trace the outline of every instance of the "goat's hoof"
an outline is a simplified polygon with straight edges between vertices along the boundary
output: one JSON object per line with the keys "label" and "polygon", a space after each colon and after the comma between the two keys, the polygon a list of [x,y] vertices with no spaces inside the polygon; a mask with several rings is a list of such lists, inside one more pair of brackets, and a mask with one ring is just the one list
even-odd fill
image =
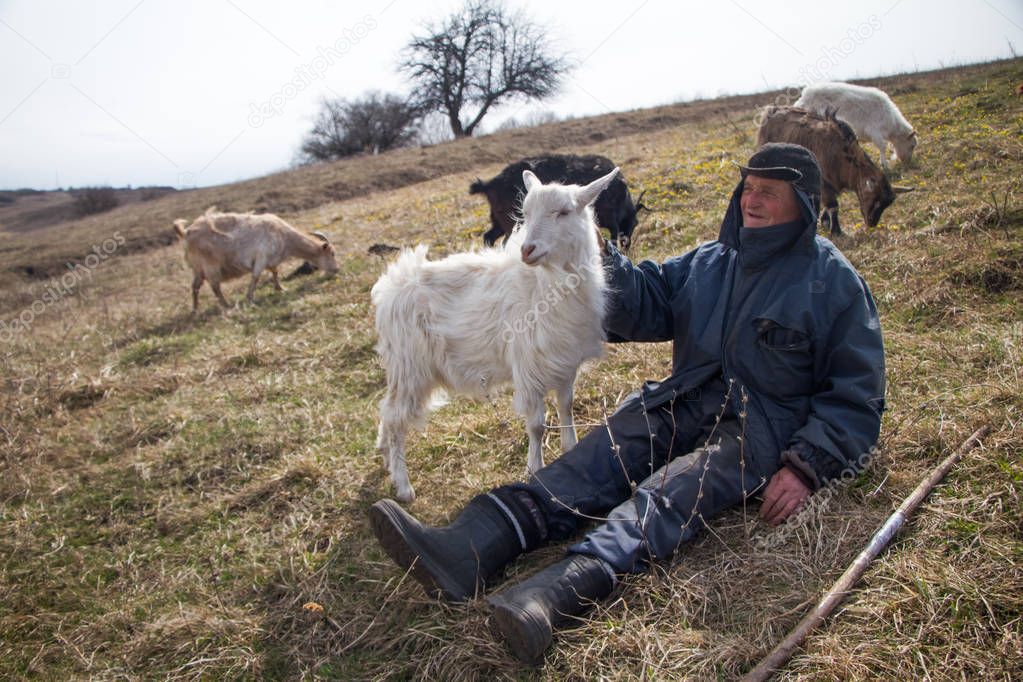
{"label": "goat's hoof", "polygon": [[407,504],[412,503],[415,499],[415,492],[410,485],[407,490],[399,489],[396,494],[396,499],[400,502]]}

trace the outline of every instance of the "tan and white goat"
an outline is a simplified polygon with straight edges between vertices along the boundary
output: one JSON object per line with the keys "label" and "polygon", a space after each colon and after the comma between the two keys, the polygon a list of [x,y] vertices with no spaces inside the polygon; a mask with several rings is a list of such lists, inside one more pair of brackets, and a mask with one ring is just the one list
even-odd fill
{"label": "tan and white goat", "polygon": [[277,271],[281,263],[290,258],[302,258],[330,274],[336,273],[338,268],[333,247],[322,233],[304,234],[274,214],[254,214],[220,213],[209,210],[189,225],[185,219],[174,220],[174,229],[185,245],[185,258],[194,273],[192,285],[193,311],[198,310],[198,295],[203,282],[207,280],[220,303],[226,307],[230,305],[219,287],[222,282],[251,273],[252,278],[247,291],[247,300],[252,303],[258,279],[264,270],[270,270],[275,288],[282,291]]}

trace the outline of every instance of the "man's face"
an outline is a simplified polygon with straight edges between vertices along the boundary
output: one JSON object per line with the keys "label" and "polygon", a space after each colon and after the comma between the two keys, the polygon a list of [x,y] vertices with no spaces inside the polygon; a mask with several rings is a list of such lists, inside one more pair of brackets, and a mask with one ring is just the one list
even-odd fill
{"label": "man's face", "polygon": [[747,175],[744,181],[740,204],[744,226],[749,228],[766,227],[794,221],[800,218],[800,210],[794,189],[788,181]]}

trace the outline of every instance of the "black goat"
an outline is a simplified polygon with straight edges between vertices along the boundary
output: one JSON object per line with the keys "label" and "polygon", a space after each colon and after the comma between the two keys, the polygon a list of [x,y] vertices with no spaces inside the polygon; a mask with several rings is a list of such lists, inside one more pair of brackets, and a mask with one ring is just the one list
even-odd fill
{"label": "black goat", "polygon": [[[496,176],[487,182],[478,179],[470,185],[469,194],[484,194],[490,204],[491,228],[483,236],[486,245],[492,245],[502,236],[506,242],[511,234],[519,217],[522,198],[525,193],[522,177],[523,170],[531,170],[544,183],[555,182],[570,184],[585,185],[607,174],[616,166],[606,157],[595,155],[546,155],[524,159],[507,166]],[[642,193],[635,204],[620,173],[599,196],[594,205],[595,217],[599,226],[610,230],[612,241],[624,249],[629,249],[637,222],[637,212],[647,207],[641,203]]]}

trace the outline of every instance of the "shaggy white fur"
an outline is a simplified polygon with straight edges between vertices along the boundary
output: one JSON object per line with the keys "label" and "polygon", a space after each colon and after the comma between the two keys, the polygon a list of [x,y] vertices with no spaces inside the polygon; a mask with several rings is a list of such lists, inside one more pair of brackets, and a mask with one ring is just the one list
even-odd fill
{"label": "shaggy white fur", "polygon": [[479,397],[508,382],[514,386],[514,409],[525,418],[529,442],[527,468],[532,473],[543,466],[541,447],[545,421],[544,399],[548,391],[556,391],[563,452],[577,443],[572,413],[573,385],[581,363],[602,355],[605,282],[591,204],[619,171],[615,170],[584,187],[542,184],[531,171],[524,171],[523,225],[506,247],[453,255],[440,261],[427,261],[425,245],[404,251],[372,288],[372,300],[376,309],[377,349],[387,373],[387,392],[380,404],[380,424],[377,444],[401,501],[410,502],[415,495],[407,474],[405,446],[407,430],[422,427],[434,393],[439,390]]}
{"label": "shaggy white fur", "polygon": [[917,143],[916,132],[887,94],[879,89],[840,82],[827,82],[807,85],[794,105],[824,116],[826,110],[834,111],[836,116],[849,124],[860,139],[870,141],[881,150],[881,166],[888,169],[887,144],[891,143],[895,151],[895,158],[903,164],[909,164]]}

